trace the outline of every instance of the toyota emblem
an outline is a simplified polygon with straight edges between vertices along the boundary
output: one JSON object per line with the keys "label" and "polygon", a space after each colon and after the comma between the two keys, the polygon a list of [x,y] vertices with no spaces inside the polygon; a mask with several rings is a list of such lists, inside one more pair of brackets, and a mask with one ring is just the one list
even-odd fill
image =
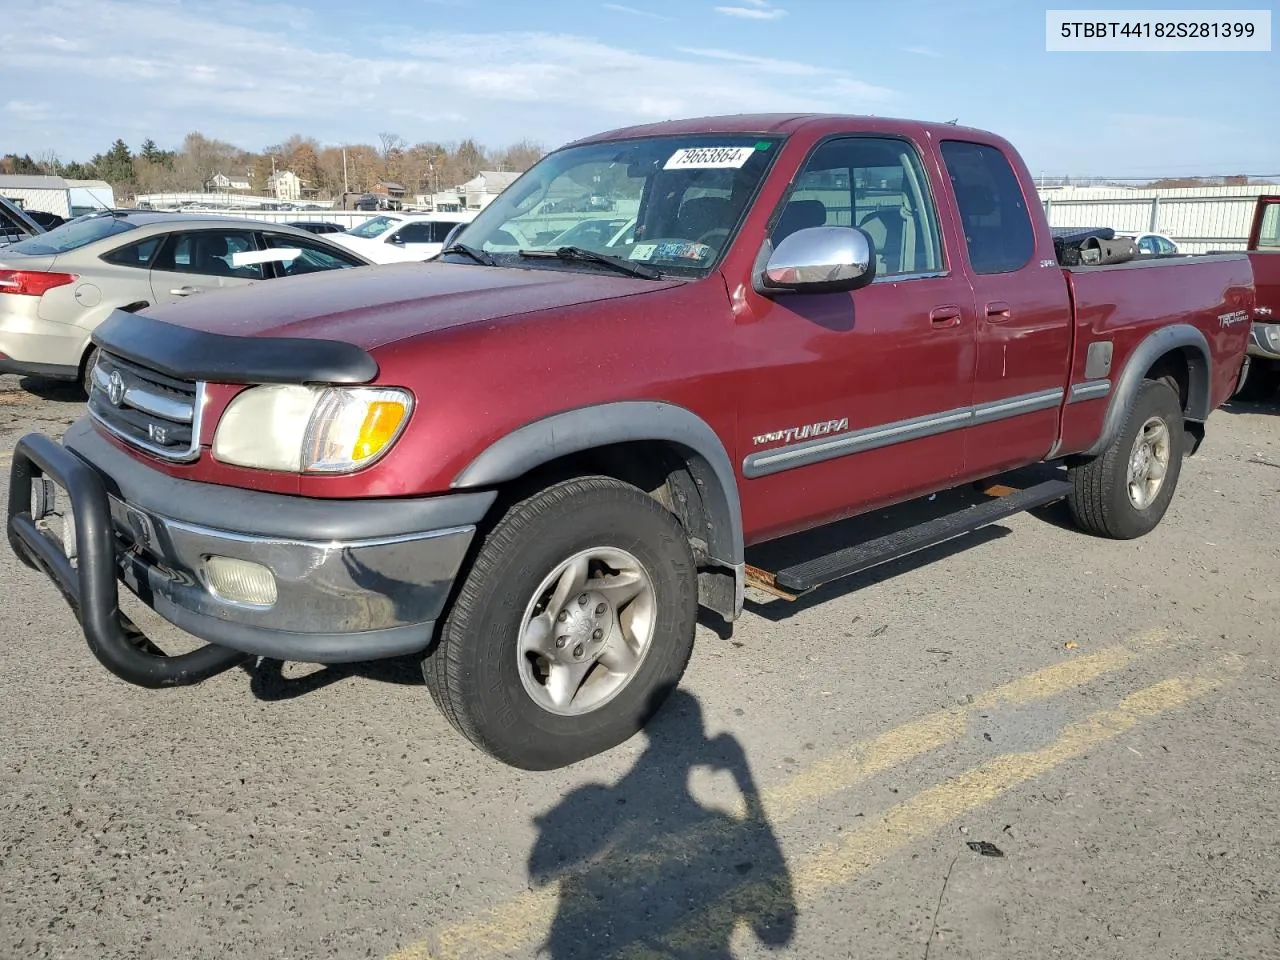
{"label": "toyota emblem", "polygon": [[112,371],[108,379],[107,392],[108,398],[111,404],[118,407],[123,402],[126,390],[124,381],[119,371]]}

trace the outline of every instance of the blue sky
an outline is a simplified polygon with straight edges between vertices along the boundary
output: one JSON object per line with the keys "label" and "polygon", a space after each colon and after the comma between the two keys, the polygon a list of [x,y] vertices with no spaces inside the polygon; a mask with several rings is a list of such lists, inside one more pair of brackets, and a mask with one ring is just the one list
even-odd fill
{"label": "blue sky", "polygon": [[[411,141],[472,137],[496,147],[527,137],[552,147],[580,135],[633,122],[712,113],[818,110],[958,121],[1000,132],[1016,143],[1036,174],[1135,176],[1206,173],[1280,174],[1280,53],[1045,53],[1044,5],[1017,0],[622,0],[324,0],[306,5],[243,0],[0,0],[0,153],[57,153],[63,160],[88,158],[121,136],[134,148],[147,136],[172,147],[191,129],[256,150],[298,132],[329,143],[375,142],[380,131],[394,131]],[[1164,7],[1219,8],[1248,4],[1165,3]],[[1094,1],[1079,6],[1122,8]]]}

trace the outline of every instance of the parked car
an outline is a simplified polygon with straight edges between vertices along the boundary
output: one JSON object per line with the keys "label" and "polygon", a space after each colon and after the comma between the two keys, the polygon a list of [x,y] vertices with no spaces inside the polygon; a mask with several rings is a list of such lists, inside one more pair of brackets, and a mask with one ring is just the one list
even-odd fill
{"label": "parked car", "polygon": [[5,197],[0,196],[0,249],[20,240],[46,232],[44,228],[17,204]]}
{"label": "parked car", "polygon": [[1135,242],[1140,254],[1163,256],[1177,254],[1179,251],[1176,243],[1166,235],[1154,233],[1146,233],[1135,236]]}
{"label": "parked car", "polygon": [[26,210],[27,215],[38,224],[46,231],[51,230],[67,222],[67,219],[56,214],[44,211],[32,210]]}
{"label": "parked car", "polygon": [[409,214],[392,212],[378,215],[351,229],[331,236],[333,241],[378,263],[388,263],[428,259],[438,254],[452,229],[459,224],[474,219],[475,213],[431,214]]}
{"label": "parked car", "polygon": [[87,214],[49,232],[0,248],[0,372],[82,381],[90,369],[91,333],[114,310],[134,311],[216,289],[251,284],[260,280],[365,265],[371,260],[293,227],[219,216],[134,211]]}
{"label": "parked car", "polygon": [[300,221],[289,221],[287,225],[315,234],[329,234],[345,232],[346,228],[339,224],[330,222],[311,220],[304,220]]}
{"label": "parked car", "polygon": [[1263,196],[1258,199],[1247,247],[1256,283],[1258,304],[1252,321],[1246,372],[1236,396],[1241,400],[1260,401],[1271,399],[1280,387],[1280,196]]}
{"label": "parked car", "polygon": [[[680,680],[693,647],[698,604],[734,621],[748,583],[789,597],[1045,503],[1065,499],[1076,525],[1098,536],[1139,538],[1160,523],[1211,413],[1236,389],[1256,297],[1249,260],[1242,254],[1060,268],[1030,172],[1006,140],[972,128],[869,117],[749,115],[654,124],[588,137],[545,156],[480,214],[436,261],[266,284],[133,314],[116,311],[93,335],[101,350],[87,416],[57,440],[28,434],[13,452],[8,531],[19,556],[48,573],[77,608],[91,651],[120,678],[149,687],[195,683],[255,655],[325,663],[419,654],[429,692],[460,733],[507,764],[540,769],[567,764],[628,739]],[[1047,461],[1057,474],[932,521],[768,572],[746,566],[745,546]],[[491,252],[490,244],[544,200],[606,168],[615,172],[614,199],[643,196],[633,243],[617,256],[579,247]],[[117,614],[118,575],[161,615],[208,645],[167,658]],[[1017,603],[1019,586],[995,578],[969,588]]]}

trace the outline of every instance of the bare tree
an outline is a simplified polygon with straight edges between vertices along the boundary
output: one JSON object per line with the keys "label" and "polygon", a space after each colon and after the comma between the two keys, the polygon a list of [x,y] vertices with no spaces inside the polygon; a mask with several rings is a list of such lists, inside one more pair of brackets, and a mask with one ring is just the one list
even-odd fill
{"label": "bare tree", "polygon": [[383,132],[378,134],[379,140],[381,145],[380,154],[384,162],[389,161],[393,153],[402,152],[408,144],[405,138],[396,133],[390,132]]}

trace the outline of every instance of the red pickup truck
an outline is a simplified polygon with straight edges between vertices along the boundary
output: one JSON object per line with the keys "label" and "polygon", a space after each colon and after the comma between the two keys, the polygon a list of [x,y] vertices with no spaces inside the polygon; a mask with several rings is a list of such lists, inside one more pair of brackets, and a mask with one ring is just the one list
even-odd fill
{"label": "red pickup truck", "polygon": [[1280,196],[1263,196],[1258,199],[1248,243],[1248,249],[1256,284],[1257,303],[1247,355],[1246,369],[1238,395],[1239,399],[1257,401],[1270,399],[1280,388]]}
{"label": "red pickup truck", "polygon": [[[252,656],[326,663],[419,654],[432,698],[460,732],[501,761],[527,768],[552,768],[612,747],[639,729],[682,675],[693,645],[698,604],[735,620],[748,583],[791,596],[1034,506],[1065,498],[1080,528],[1100,536],[1137,538],[1160,522],[1210,413],[1236,390],[1255,302],[1250,263],[1243,253],[1061,268],[1026,165],[1004,139],[963,127],[864,117],[760,115],[661,123],[592,136],[547,155],[456,236],[436,260],[309,276],[111,317],[99,329],[88,413],[59,443],[38,434],[21,438],[13,455],[8,530],[15,552],[50,575],[75,609],[92,652],[120,678],[149,687],[194,683]],[[747,546],[1043,461],[1056,463],[1058,478],[997,494],[958,513],[770,573],[746,566]],[[168,658],[119,612],[119,581],[165,618],[208,644]]]}

